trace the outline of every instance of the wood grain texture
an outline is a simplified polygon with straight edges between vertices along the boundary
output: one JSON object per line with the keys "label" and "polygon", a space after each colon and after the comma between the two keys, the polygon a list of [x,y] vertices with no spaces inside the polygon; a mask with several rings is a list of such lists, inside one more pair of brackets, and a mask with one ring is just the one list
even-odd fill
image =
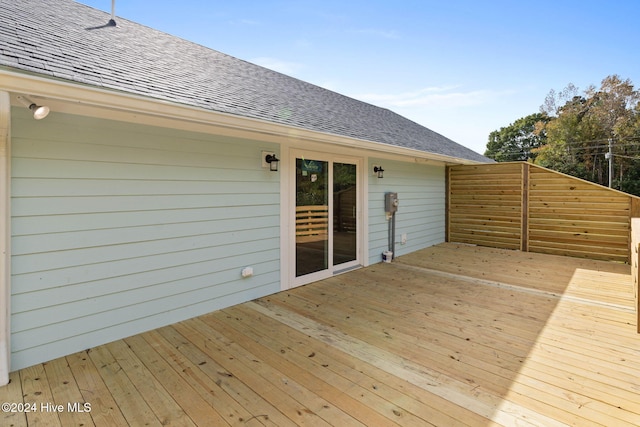
{"label": "wood grain texture", "polygon": [[[594,425],[637,426],[640,419],[638,366],[640,357],[631,266],[618,263],[448,243],[396,258],[391,264],[382,263],[224,309],[12,373],[10,385],[0,389],[2,399],[60,403],[79,399],[93,404],[89,414],[76,414],[84,426],[169,425],[295,426],[300,425],[349,426],[546,426]],[[18,417],[10,412],[0,415],[0,424],[67,425],[63,414],[41,413]]]}
{"label": "wood grain texture", "polygon": [[450,168],[450,184],[449,241],[543,253],[625,262],[630,262],[630,218],[637,214],[639,198],[527,163],[501,163],[488,165],[456,166]]}

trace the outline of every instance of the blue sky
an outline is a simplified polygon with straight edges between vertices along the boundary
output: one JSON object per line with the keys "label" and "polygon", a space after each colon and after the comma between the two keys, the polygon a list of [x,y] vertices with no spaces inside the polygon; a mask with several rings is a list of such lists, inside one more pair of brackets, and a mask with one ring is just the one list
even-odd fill
{"label": "blue sky", "polygon": [[[258,64],[343,94],[395,111],[480,153],[484,152],[489,133],[538,110],[550,89],[561,90],[570,82],[583,90],[614,73],[640,87],[639,24],[640,0],[556,0],[552,1],[460,0],[370,1],[352,0],[290,1],[120,0],[116,2],[116,15],[198,43],[244,60]],[[110,12],[111,0],[80,0],[85,4]]]}

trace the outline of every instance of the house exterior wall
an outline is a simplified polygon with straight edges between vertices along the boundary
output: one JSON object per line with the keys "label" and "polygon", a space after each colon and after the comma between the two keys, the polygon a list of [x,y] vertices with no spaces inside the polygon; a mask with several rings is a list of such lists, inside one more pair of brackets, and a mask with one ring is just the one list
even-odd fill
{"label": "house exterior wall", "polygon": [[[282,181],[288,169],[285,164],[278,174],[261,167],[261,152],[282,150],[278,143],[194,132],[70,114],[52,112],[46,120],[34,121],[26,108],[12,108],[11,125],[11,370],[17,369],[279,291],[283,284],[281,255],[288,256],[281,246]],[[384,165],[385,178],[369,177],[363,181],[366,207],[364,264],[378,263],[387,247],[388,225],[384,211],[384,194],[389,191],[399,192],[400,205],[396,221],[396,257],[445,241],[445,166],[367,157],[363,173],[368,174],[376,163]],[[244,266],[254,267],[254,277],[241,278],[241,271]],[[401,235],[407,234],[407,244],[401,244]]]}
{"label": "house exterior wall", "polygon": [[[443,242],[445,238],[445,167],[420,163],[370,158],[368,170],[373,170],[373,165],[382,165],[385,171],[382,180],[373,176],[369,178],[368,198],[369,248],[368,258],[370,264],[380,262],[382,253],[388,248],[389,221],[385,217],[384,197],[386,192],[397,192],[400,203],[396,214],[395,237],[395,256],[399,256]],[[402,234],[407,234],[406,244],[401,243]]]}
{"label": "house exterior wall", "polygon": [[[276,144],[202,134],[52,112],[46,120],[34,121],[27,110],[15,107],[12,111],[11,264],[11,327],[12,371],[27,366],[264,295],[280,290],[280,223],[279,174],[261,168],[260,150],[278,150]],[[253,266],[255,276],[241,279],[242,267]]]}

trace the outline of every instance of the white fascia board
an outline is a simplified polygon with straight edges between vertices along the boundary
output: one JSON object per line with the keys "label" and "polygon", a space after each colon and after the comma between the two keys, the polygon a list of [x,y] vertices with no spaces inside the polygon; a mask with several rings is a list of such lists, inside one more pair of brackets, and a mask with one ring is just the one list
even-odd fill
{"label": "white fascia board", "polygon": [[52,79],[35,75],[0,69],[1,90],[32,96],[56,111],[180,129],[237,136],[257,137],[278,143],[284,140],[290,142],[305,141],[336,145],[383,154],[430,161],[443,164],[472,164],[481,163],[465,159],[426,152],[419,150],[321,132],[313,131],[263,120],[243,117],[126,93]]}

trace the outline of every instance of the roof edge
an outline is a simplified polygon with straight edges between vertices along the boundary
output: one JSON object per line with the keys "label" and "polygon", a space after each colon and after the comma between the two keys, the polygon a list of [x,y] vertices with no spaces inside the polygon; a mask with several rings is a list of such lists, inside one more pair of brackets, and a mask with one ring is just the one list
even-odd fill
{"label": "roof edge", "polygon": [[247,137],[259,135],[268,136],[275,142],[283,142],[282,139],[291,140],[303,140],[370,150],[381,153],[434,161],[450,165],[465,164],[484,164],[482,162],[378,142],[312,130],[214,111],[158,99],[45,77],[25,72],[17,72],[10,68],[0,66],[0,75],[2,83],[0,90],[24,94],[38,98],[46,99],[53,111],[62,111],[74,114],[85,115],[173,128],[211,133],[215,130],[230,134],[244,133]]}

